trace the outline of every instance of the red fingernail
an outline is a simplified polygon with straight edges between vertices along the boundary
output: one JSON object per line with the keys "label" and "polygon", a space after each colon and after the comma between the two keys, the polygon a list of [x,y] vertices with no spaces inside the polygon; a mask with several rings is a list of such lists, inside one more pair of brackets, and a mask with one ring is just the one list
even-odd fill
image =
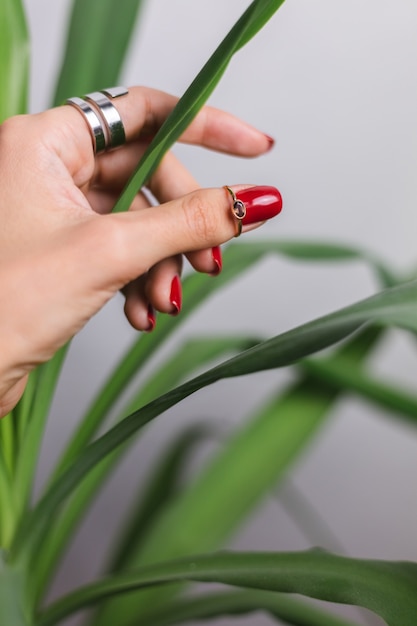
{"label": "red fingernail", "polygon": [[280,192],[275,187],[269,186],[256,186],[236,192],[237,199],[244,203],[246,210],[246,215],[242,220],[242,224],[246,225],[264,221],[276,216],[282,211],[282,198]]}
{"label": "red fingernail", "polygon": [[147,316],[149,324],[148,328],[147,328],[146,332],[151,332],[154,330],[156,323],[156,316],[155,311],[152,305],[150,303],[148,306]]}
{"label": "red fingernail", "polygon": [[266,134],[265,135],[265,136],[269,144],[268,151],[269,151],[274,147],[275,143],[275,139],[270,136]]}
{"label": "red fingernail", "polygon": [[178,275],[175,275],[171,283],[170,301],[174,308],[171,315],[177,315],[180,313],[182,305],[182,290],[181,283],[180,279]]}
{"label": "red fingernail", "polygon": [[216,266],[216,269],[211,272],[212,277],[213,276],[217,276],[221,272],[222,268],[222,255],[221,250],[219,246],[216,246],[212,248],[212,257],[214,262]]}

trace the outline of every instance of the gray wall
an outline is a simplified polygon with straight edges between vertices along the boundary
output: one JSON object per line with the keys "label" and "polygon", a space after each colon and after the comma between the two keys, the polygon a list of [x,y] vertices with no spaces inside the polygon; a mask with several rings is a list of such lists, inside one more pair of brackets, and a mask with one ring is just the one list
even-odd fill
{"label": "gray wall", "polygon": [[[369,249],[404,271],[415,264],[417,137],[417,4],[412,0],[350,0],[289,0],[255,40],[236,56],[210,103],[233,112],[277,138],[276,148],[268,155],[252,161],[231,158],[183,146],[175,150],[204,187],[244,182],[276,184],[283,193],[286,207],[281,217],[248,237],[307,238],[349,243]],[[351,398],[340,402],[337,413],[306,453],[292,475],[292,487],[314,505],[337,536],[337,543],[350,555],[376,558],[417,559],[415,477],[417,469],[417,439],[414,430]],[[272,335],[373,293],[376,287],[368,270],[359,263],[329,267],[274,259],[267,260],[205,306],[176,338],[216,329],[235,330],[238,313],[240,330]],[[60,590],[90,577],[129,496],[131,485],[151,467],[158,449],[185,421],[210,418],[228,429],[245,418],[264,394],[291,379],[290,372],[275,372],[204,391],[164,416],[146,434],[144,443],[116,474],[105,497],[100,499],[74,547],[55,587]],[[126,84],[145,84],[180,95],[228,28],[247,5],[245,0],[198,2],[190,0],[149,0],[122,78]],[[46,474],[71,428],[94,391],[134,335],[122,316],[122,298],[117,297],[74,341],[48,432],[39,479]],[[33,38],[32,111],[47,107],[59,58],[69,1],[26,0]],[[231,545],[247,549],[299,549],[321,540],[319,536],[307,537],[280,503],[271,499],[246,523]],[[403,333],[393,332],[373,360],[375,371],[414,390],[416,359],[413,342]],[[249,618],[248,623],[267,624],[265,617]]]}

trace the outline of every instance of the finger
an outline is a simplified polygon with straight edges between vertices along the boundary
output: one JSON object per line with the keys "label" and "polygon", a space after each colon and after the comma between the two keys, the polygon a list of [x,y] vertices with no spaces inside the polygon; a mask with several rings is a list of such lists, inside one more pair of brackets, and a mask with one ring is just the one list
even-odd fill
{"label": "finger", "polygon": [[182,267],[182,255],[175,255],[175,256],[165,259],[154,265],[148,273],[146,284],[146,293],[151,304],[156,310],[173,315],[177,315],[181,310],[182,302],[181,283],[180,278]]}
{"label": "finger", "polygon": [[[175,156],[169,151],[163,159],[158,168],[148,182],[148,187],[154,197],[162,204],[176,199],[200,188],[199,184],[191,174]],[[96,183],[99,189],[104,186],[113,190],[110,194],[94,189],[87,197],[95,210],[101,213],[106,213],[111,211],[117,199],[117,193],[122,189],[128,178],[123,171],[116,168],[109,168],[103,180],[101,176]],[[210,249],[192,252],[187,255],[188,260],[197,271],[215,274],[219,272],[219,251]],[[123,159],[128,160],[136,149],[136,144],[129,144],[124,152]],[[145,208],[145,204],[137,203],[137,208]],[[143,203],[146,203],[146,198],[143,197]]]}
{"label": "finger", "polygon": [[[94,166],[94,157],[90,133],[84,116],[74,106],[63,106],[38,114],[39,128],[43,127],[42,140],[50,145],[60,157],[78,184],[82,185],[91,177]],[[272,144],[271,138],[244,122],[227,113],[211,107],[206,107],[199,112],[181,138],[182,141],[242,156],[256,156],[270,149]],[[141,135],[154,135],[179,100],[173,96],[160,91],[142,87],[131,87],[128,95],[117,98],[114,103],[123,121],[125,129],[127,141],[135,140]]]}
{"label": "finger", "polygon": [[[230,194],[224,189],[197,190],[180,199],[152,208],[85,219],[79,226],[76,233],[78,253],[77,262],[81,264],[80,269],[86,290],[114,292],[146,272],[153,266],[164,259],[183,253],[216,246],[236,236],[237,220],[232,214]],[[246,190],[243,186],[235,189],[237,194],[249,194],[251,199],[244,221],[243,230],[251,229],[263,221],[277,214],[281,208],[279,192],[272,188],[256,187]],[[89,272],[82,271],[86,261],[84,254],[88,254]],[[77,271],[77,267],[72,266],[71,271]],[[95,250],[95,255],[91,254],[91,249]]]}
{"label": "finger", "polygon": [[126,298],[125,307],[125,314],[132,326],[138,330],[152,330],[156,322],[155,311],[176,315],[180,312],[182,304],[182,293],[180,277],[182,268],[182,255],[176,255],[157,263],[145,274],[128,284],[123,290]]}
{"label": "finger", "polygon": [[[200,186],[192,175],[172,153],[167,153],[160,165],[149,181],[149,188],[157,200],[162,204],[176,199],[186,195],[200,188]],[[216,275],[221,267],[221,260],[219,265],[220,251],[209,248],[204,250],[192,251],[186,255],[193,268],[198,271]]]}
{"label": "finger", "polygon": [[145,293],[147,276],[146,274],[129,283],[123,290],[126,299],[124,308],[125,314],[131,325],[137,330],[150,332],[154,328],[156,321],[156,315],[154,310]]}
{"label": "finger", "polygon": [[[150,268],[162,260],[184,252],[206,248],[221,244],[236,234],[236,219],[232,214],[229,194],[225,189],[197,190],[181,199],[156,207],[116,214],[98,215],[92,212],[80,216],[76,223],[47,239],[42,246],[15,256],[12,261],[13,273],[0,266],[2,289],[0,296],[0,307],[14,324],[7,331],[17,338],[11,360],[19,368],[46,361],[96,313],[119,289],[148,272]],[[252,188],[248,190],[236,187],[233,191],[241,197],[245,194],[251,196],[251,205],[247,204],[246,230],[280,211],[271,209],[272,204],[278,205],[278,191],[266,193],[265,188]],[[16,285],[25,283],[23,307],[16,307]],[[31,315],[16,315],[16,310],[31,310]],[[274,198],[275,192],[275,199],[265,206],[266,197]],[[30,267],[31,281],[27,281],[28,267]]]}

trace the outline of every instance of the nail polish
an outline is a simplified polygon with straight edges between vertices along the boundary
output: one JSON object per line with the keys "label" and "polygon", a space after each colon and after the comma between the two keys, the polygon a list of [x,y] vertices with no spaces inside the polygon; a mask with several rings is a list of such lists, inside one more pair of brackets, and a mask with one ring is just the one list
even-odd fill
{"label": "nail polish", "polygon": [[222,267],[222,255],[221,250],[219,246],[216,246],[212,248],[212,257],[216,267],[211,273],[212,276],[216,276],[221,273]]}
{"label": "nail polish", "polygon": [[154,330],[156,323],[156,314],[154,309],[152,305],[150,303],[148,306],[147,317],[149,324],[148,329],[147,327],[146,332],[151,332]]}
{"label": "nail polish", "polygon": [[269,151],[274,147],[275,143],[275,139],[270,136],[266,134],[265,135],[265,136],[268,142],[269,146],[267,150],[268,151]]}
{"label": "nail polish", "polygon": [[281,212],[283,204],[281,194],[275,187],[269,186],[255,186],[236,192],[236,198],[245,204],[246,210],[246,215],[242,220],[242,224],[246,225],[264,221],[276,216]]}
{"label": "nail polish", "polygon": [[180,313],[182,305],[182,290],[181,283],[180,279],[178,275],[175,275],[171,283],[170,301],[174,308],[171,315],[177,315]]}

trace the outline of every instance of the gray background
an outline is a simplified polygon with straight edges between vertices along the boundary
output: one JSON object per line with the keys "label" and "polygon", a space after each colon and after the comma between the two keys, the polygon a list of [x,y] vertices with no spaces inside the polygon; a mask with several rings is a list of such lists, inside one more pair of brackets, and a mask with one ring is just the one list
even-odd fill
{"label": "gray background", "polygon": [[[376,252],[397,268],[409,269],[415,262],[417,137],[417,6],[414,0],[315,0],[289,0],[259,36],[236,56],[210,103],[235,113],[276,138],[276,147],[270,154],[255,160],[234,159],[183,146],[175,150],[204,187],[238,183],[276,184],[283,193],[286,208],[279,218],[247,237],[308,238],[350,243]],[[338,538],[326,547],[344,550],[349,555],[376,558],[417,559],[415,477],[417,469],[417,438],[414,430],[351,398],[340,402],[336,414],[297,465],[291,477],[292,485],[317,509]],[[177,336],[175,341],[197,332],[238,329],[270,336],[373,293],[376,287],[369,270],[359,263],[324,266],[273,259],[262,263],[208,303]],[[210,419],[228,429],[245,419],[266,393],[291,379],[290,371],[258,375],[203,391],[164,416],[146,433],[143,443],[115,475],[105,495],[100,498],[69,555],[55,586],[55,593],[87,580],[96,570],[111,533],[127,503],[132,485],[149,471],[159,449],[181,425],[193,419]],[[125,84],[145,84],[180,95],[227,30],[247,5],[246,1],[149,0],[122,76]],[[47,474],[65,439],[101,381],[135,335],[123,318],[121,297],[116,297],[73,342],[46,438],[39,480]],[[69,4],[68,0],[26,0],[33,44],[31,108],[34,112],[47,108],[61,52]],[[231,545],[243,549],[299,549],[321,541],[315,530],[308,538],[281,503],[271,498],[245,523]],[[414,390],[417,355],[407,335],[393,331],[372,362],[375,371]],[[249,617],[247,623],[261,625],[270,623],[264,616]]]}

